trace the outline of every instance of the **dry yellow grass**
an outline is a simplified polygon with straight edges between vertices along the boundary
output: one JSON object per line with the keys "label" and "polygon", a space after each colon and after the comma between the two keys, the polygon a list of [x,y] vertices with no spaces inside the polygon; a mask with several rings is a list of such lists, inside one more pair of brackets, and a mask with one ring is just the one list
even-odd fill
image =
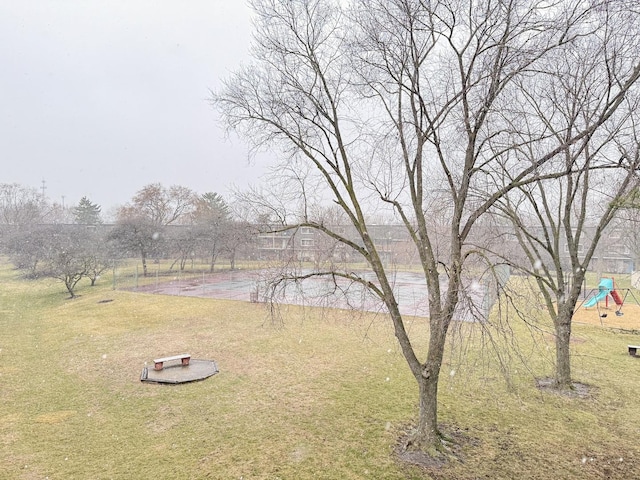
{"label": "dry yellow grass", "polygon": [[[640,361],[627,355],[626,344],[638,341],[638,335],[581,323],[575,326],[574,371],[576,379],[594,386],[588,399],[570,399],[536,390],[534,377],[549,375],[552,344],[532,342],[527,331],[515,322],[510,336],[492,339],[505,345],[515,338],[522,357],[510,356],[508,389],[495,354],[478,348],[486,339],[475,325],[464,325],[454,333],[443,372],[440,393],[440,416],[444,428],[460,439],[462,459],[437,470],[426,471],[400,464],[392,453],[396,439],[415,418],[417,391],[385,318],[364,314],[354,317],[348,312],[283,308],[284,324],[274,325],[262,305],[206,299],[144,295],[111,290],[108,278],[96,288],[81,286],[78,300],[68,301],[60,284],[51,281],[25,282],[7,267],[0,267],[0,381],[0,479],[204,478],[225,479],[383,478],[387,479],[564,478],[625,478],[640,470],[640,448],[636,441],[640,414],[635,387],[640,383]],[[205,381],[175,387],[140,383],[141,368],[154,357],[183,351],[217,361],[221,373]],[[418,345],[425,345],[425,321],[414,319],[408,325]]]}

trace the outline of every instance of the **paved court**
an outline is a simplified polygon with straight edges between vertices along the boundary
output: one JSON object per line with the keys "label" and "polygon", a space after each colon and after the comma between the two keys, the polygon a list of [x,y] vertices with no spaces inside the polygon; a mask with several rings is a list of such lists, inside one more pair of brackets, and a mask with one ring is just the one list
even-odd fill
{"label": "paved court", "polygon": [[[265,291],[265,282],[268,272],[264,270],[240,270],[229,272],[222,272],[204,275],[198,278],[171,280],[137,288],[136,291],[159,294],[216,298],[246,301],[255,300],[256,293],[259,301],[264,301]],[[345,280],[339,279],[335,282],[330,278],[313,278],[305,280],[301,285],[291,285],[278,292],[278,302],[287,304],[330,307],[349,309],[353,308],[368,311],[387,311],[382,302],[357,284],[350,284]],[[428,317],[427,291],[424,277],[419,273],[399,272],[394,275],[393,283],[401,314]],[[459,319],[472,320],[471,310],[486,311],[486,289],[477,284],[471,284],[467,290],[474,304],[473,308],[462,308],[457,316]],[[376,280],[372,273],[361,273],[369,280]]]}

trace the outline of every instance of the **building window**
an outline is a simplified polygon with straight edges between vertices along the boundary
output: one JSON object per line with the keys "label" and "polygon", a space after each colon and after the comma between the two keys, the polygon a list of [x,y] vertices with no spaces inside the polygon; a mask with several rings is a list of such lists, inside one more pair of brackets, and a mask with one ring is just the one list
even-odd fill
{"label": "building window", "polygon": [[[577,248],[577,252],[579,253],[583,253],[584,249],[582,244],[578,244]],[[569,247],[567,243],[565,243],[564,246],[564,251],[567,253],[569,253]]]}
{"label": "building window", "polygon": [[629,247],[629,246],[622,244],[615,244],[610,247],[608,253],[612,254],[621,255],[630,255],[631,251]]}
{"label": "building window", "polygon": [[309,247],[313,246],[313,239],[301,239],[301,246],[305,247]]}
{"label": "building window", "polygon": [[300,233],[303,235],[312,235],[313,233],[313,229],[310,227],[301,227],[300,229]]}

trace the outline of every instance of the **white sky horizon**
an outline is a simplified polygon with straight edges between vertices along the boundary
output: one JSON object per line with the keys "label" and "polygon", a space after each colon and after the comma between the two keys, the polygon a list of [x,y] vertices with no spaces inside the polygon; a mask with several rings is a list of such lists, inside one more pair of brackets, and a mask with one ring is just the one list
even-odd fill
{"label": "white sky horizon", "polygon": [[15,183],[41,191],[44,179],[46,195],[51,202],[75,205],[84,196],[102,206],[103,213],[129,201],[138,190],[151,183],[187,186],[198,193],[215,192],[227,197],[232,186],[242,187],[259,181],[267,155],[250,163],[246,145],[239,139],[228,140],[209,101],[210,90],[219,88],[223,79],[249,59],[248,52],[251,33],[250,10],[244,1],[216,0],[183,2],[140,0],[134,1],[93,0],[89,2],[34,0],[19,2],[0,0],[0,124],[1,183]]}

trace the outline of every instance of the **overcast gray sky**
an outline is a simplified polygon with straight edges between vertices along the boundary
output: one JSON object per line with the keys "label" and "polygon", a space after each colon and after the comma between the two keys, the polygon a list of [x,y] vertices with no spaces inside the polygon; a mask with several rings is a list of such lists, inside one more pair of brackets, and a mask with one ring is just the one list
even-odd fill
{"label": "overcast gray sky", "polygon": [[14,183],[39,188],[45,179],[47,196],[53,201],[73,205],[84,195],[103,206],[103,212],[116,205],[126,203],[142,186],[155,182],[187,186],[201,193],[213,191],[226,195],[230,186],[255,182],[261,171],[260,162],[253,166],[248,165],[246,148],[240,140],[227,141],[208,100],[209,89],[218,87],[221,79],[247,59],[250,33],[250,12],[244,0],[191,0],[187,1],[153,0],[0,0],[0,183]]}

